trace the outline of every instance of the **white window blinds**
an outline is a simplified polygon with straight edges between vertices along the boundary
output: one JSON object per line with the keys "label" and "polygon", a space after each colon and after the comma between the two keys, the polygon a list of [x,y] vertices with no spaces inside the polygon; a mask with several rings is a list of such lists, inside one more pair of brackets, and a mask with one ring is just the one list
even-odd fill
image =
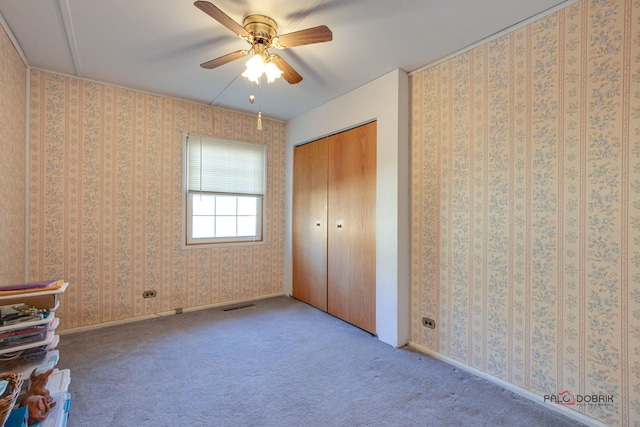
{"label": "white window blinds", "polygon": [[240,142],[228,141],[205,136],[188,134],[187,139],[187,189],[189,193],[227,194],[263,196],[265,191],[265,145]]}

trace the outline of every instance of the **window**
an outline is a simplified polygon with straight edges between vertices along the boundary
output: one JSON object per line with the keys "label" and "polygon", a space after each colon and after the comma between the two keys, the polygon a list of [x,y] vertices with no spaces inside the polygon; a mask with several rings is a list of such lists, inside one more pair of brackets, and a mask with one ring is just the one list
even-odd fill
{"label": "window", "polygon": [[265,183],[265,145],[230,141],[199,135],[185,134],[184,138],[185,236],[184,242],[187,247],[200,247],[225,243],[235,243],[244,244],[262,241]]}

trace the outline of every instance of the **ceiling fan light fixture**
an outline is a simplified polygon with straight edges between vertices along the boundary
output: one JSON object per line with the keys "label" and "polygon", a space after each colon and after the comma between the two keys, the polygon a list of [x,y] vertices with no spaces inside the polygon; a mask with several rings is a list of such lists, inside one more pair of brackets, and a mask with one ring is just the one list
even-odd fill
{"label": "ceiling fan light fixture", "polygon": [[241,75],[250,81],[258,84],[263,74],[266,75],[268,83],[272,83],[283,74],[283,71],[278,68],[274,63],[266,59],[262,54],[254,53],[252,57],[246,62],[246,69]]}
{"label": "ceiling fan light fixture", "polygon": [[260,78],[264,72],[265,66],[264,59],[259,55],[254,55],[246,62],[246,70],[241,75],[246,78],[250,81],[258,84]]}
{"label": "ceiling fan light fixture", "polygon": [[266,63],[264,68],[264,72],[267,78],[268,83],[272,83],[275,79],[280,78],[283,73],[283,71],[278,68],[273,62],[270,61]]}

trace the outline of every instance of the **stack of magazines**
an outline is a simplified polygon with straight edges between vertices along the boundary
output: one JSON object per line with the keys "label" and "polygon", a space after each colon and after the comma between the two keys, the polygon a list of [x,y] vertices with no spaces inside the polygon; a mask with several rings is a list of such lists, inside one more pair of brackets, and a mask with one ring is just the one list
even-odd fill
{"label": "stack of magazines", "polygon": [[57,356],[54,352],[59,338],[54,332],[59,322],[55,315],[59,294],[65,289],[61,280],[42,281],[8,286],[0,286],[0,372],[15,371],[23,371],[35,364],[37,366],[48,364],[49,360],[57,361]]}
{"label": "stack of magazines", "polygon": [[5,326],[18,324],[43,319],[48,312],[47,310],[39,309],[26,304],[14,305],[0,306],[0,326]]}
{"label": "stack of magazines", "polygon": [[[24,309],[19,310],[14,314],[12,312],[13,307],[4,306],[0,306],[0,324],[3,326],[14,326],[10,328],[0,328],[0,349],[8,348],[43,340],[45,338],[54,315],[46,310],[35,309],[26,305]],[[12,313],[6,315],[4,313]]]}

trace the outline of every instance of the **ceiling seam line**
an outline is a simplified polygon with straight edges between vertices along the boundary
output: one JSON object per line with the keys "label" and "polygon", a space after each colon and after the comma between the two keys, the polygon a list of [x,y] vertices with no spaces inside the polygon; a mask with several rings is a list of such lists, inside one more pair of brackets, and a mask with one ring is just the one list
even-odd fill
{"label": "ceiling seam line", "polygon": [[64,29],[65,35],[76,73],[76,76],[80,77],[84,77],[77,43],[69,4],[67,0],[57,0],[58,8]]}
{"label": "ceiling seam line", "polygon": [[209,106],[213,106],[211,107],[217,106],[217,102],[218,100],[230,85],[237,80],[240,75],[240,73],[238,73],[215,97],[209,104]]}
{"label": "ceiling seam line", "polygon": [[309,14],[321,5],[326,0],[314,0],[307,8],[303,10],[298,13],[283,27],[279,28],[278,32],[282,34],[287,33],[289,28],[295,28],[303,21],[307,18]]}

